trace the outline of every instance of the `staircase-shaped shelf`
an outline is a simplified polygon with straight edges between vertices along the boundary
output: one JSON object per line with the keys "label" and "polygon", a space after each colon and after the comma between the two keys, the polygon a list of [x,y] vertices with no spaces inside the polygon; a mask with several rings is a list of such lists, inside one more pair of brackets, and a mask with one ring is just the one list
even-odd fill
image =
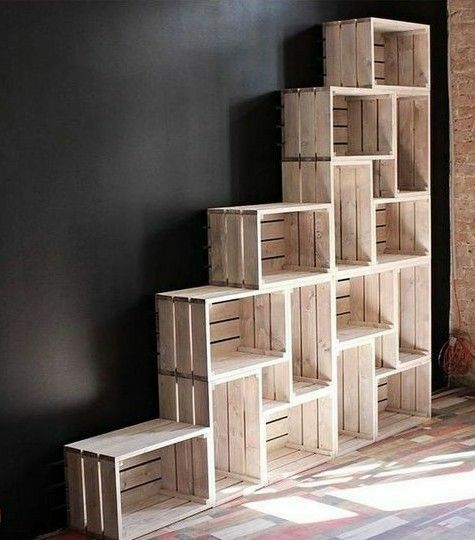
{"label": "staircase-shaped shelf", "polygon": [[66,446],[70,527],[112,539],[134,539],[215,505],[253,491],[270,482],[289,477],[427,420],[431,415],[430,253],[429,28],[425,25],[369,18],[325,24],[326,87],[286,89],[282,94],[282,169],[284,202],[208,209],[209,285],[157,294],[156,300],[159,358],[160,419]]}

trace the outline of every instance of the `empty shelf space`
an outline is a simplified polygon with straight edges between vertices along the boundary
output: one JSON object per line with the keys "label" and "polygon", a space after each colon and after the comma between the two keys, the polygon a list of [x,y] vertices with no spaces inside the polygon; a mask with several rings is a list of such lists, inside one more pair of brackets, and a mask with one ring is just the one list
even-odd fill
{"label": "empty shelf space", "polygon": [[383,439],[413,428],[429,420],[425,417],[389,411],[386,410],[379,413],[378,424],[378,434],[377,439]]}
{"label": "empty shelf space", "polygon": [[409,198],[394,198],[374,199],[375,207],[376,247],[378,263],[384,260],[380,257],[387,254],[399,257],[427,255],[430,251],[430,197],[425,194],[418,197],[414,196]]}
{"label": "empty shelf space", "polygon": [[288,361],[284,354],[255,354],[247,352],[235,351],[218,357],[214,357],[211,362],[211,371],[213,380],[224,379],[229,376],[234,376],[238,374],[245,374],[260,369]]}
{"label": "empty shelf space", "polygon": [[360,325],[356,324],[350,324],[337,329],[337,337],[339,344],[339,349],[344,350],[350,348],[355,347],[372,339],[390,334],[394,331],[393,328],[386,325],[374,326]]}
{"label": "empty shelf space", "polygon": [[259,484],[243,480],[238,478],[227,476],[219,471],[216,471],[216,503],[221,504],[228,501],[250,493],[259,488]]}
{"label": "empty shelf space", "polygon": [[290,403],[285,401],[281,401],[268,399],[263,399],[263,415],[269,415],[273,413],[287,409],[290,405]]}
{"label": "empty shelf space", "polygon": [[329,281],[329,276],[328,272],[315,270],[310,272],[308,271],[289,270],[283,269],[284,270],[270,272],[263,274],[262,281],[262,288],[273,287],[280,284],[284,284],[288,285],[290,282],[296,286],[302,286],[314,284],[320,282]]}
{"label": "empty shelf space", "polygon": [[429,359],[429,353],[426,351],[411,350],[413,351],[405,350],[401,350],[399,353],[399,360],[401,367],[409,366],[414,367],[423,363]]}
{"label": "empty shelf space", "polygon": [[414,198],[422,198],[430,196],[429,190],[428,189],[420,190],[416,189],[412,190],[403,190],[399,189],[397,193],[396,198],[399,200],[411,200]]}
{"label": "empty shelf space", "polygon": [[372,440],[352,436],[344,434],[340,434],[338,438],[338,456],[350,453],[359,449],[372,443]]}
{"label": "empty shelf space", "polygon": [[166,526],[206,509],[207,505],[187,499],[186,496],[174,497],[173,495],[165,494],[159,494],[148,499],[142,500],[138,503],[122,509],[122,526],[124,539],[131,540]]}
{"label": "empty shelf space", "polygon": [[337,279],[344,279],[355,276],[359,276],[367,274],[371,271],[369,263],[353,264],[348,264],[343,261],[337,261],[336,269]]}
{"label": "empty shelf space", "polygon": [[376,160],[394,160],[395,156],[392,154],[383,153],[379,154],[373,153],[375,154],[365,154],[343,155],[337,155],[332,158],[332,162],[336,165],[348,165],[352,164],[356,162],[364,162]]}
{"label": "empty shelf space", "polygon": [[303,398],[307,395],[313,399],[321,396],[326,395],[331,392],[331,388],[328,383],[324,381],[316,380],[310,380],[294,379],[293,383],[293,387],[294,395],[297,399],[295,400],[299,401],[298,398]]}
{"label": "empty shelf space", "polygon": [[318,454],[302,450],[298,450],[290,447],[282,447],[268,453],[268,479],[272,482],[280,479],[287,478],[301,472],[318,466],[330,460],[329,455]]}
{"label": "empty shelf space", "polygon": [[399,352],[399,365],[393,368],[387,367],[381,367],[376,369],[376,379],[382,379],[395,374],[414,368],[430,361],[430,356],[428,352],[424,351],[416,351],[418,350],[410,351],[405,350]]}
{"label": "empty shelf space", "polygon": [[312,380],[305,380],[293,379],[293,394],[291,402],[279,400],[263,399],[263,412],[266,417],[280,411],[284,411],[289,408],[294,406],[300,404],[326,396],[330,394],[332,390],[331,386],[326,381]]}
{"label": "empty shelf space", "polygon": [[384,265],[383,268],[390,267],[413,266],[416,264],[429,262],[430,258],[428,255],[418,254],[404,254],[400,253],[394,254],[386,253],[378,254],[378,265]]}
{"label": "empty shelf space", "polygon": [[338,93],[333,95],[333,150],[332,157],[346,157],[352,159],[379,159],[392,158],[394,145],[392,125],[394,121],[392,104],[393,98],[388,94],[379,95],[362,91],[358,94],[344,95],[340,88]]}

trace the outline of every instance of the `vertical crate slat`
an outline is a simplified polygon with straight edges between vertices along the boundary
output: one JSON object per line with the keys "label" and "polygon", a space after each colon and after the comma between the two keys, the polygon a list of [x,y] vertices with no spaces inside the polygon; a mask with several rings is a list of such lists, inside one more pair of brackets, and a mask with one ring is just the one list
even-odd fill
{"label": "vertical crate slat", "polygon": [[83,460],[85,495],[86,517],[86,526],[87,534],[96,537],[101,537],[103,529],[100,478],[100,466],[98,456],[92,453],[84,452],[82,453]]}
{"label": "vertical crate slat", "polygon": [[83,531],[86,525],[85,504],[84,481],[83,460],[79,451],[65,449],[65,456],[66,474],[68,493],[68,507],[69,527],[75,530]]}
{"label": "vertical crate slat", "polygon": [[122,516],[120,494],[120,486],[119,471],[114,461],[101,457],[100,462],[101,496],[103,520],[103,532],[104,538],[120,538],[121,532],[118,525],[122,522]]}

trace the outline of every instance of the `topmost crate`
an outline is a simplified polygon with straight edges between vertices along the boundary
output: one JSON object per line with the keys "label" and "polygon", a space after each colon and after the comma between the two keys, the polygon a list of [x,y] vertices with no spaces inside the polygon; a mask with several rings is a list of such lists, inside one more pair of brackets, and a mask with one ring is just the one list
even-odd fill
{"label": "topmost crate", "polygon": [[428,25],[375,18],[366,18],[332,22],[324,24],[326,74],[325,85],[360,87],[391,86],[400,86],[430,88],[430,31]]}

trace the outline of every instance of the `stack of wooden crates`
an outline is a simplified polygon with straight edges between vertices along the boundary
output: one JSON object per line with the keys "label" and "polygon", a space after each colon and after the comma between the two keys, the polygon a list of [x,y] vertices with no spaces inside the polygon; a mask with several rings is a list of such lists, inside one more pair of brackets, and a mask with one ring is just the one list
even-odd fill
{"label": "stack of wooden crates", "polygon": [[327,23],[324,27],[326,87],[289,89],[282,92],[283,203],[209,209],[210,286],[157,294],[160,419],[66,446],[70,525],[93,536],[129,540],[280,479],[288,477],[427,420],[431,413],[430,175],[429,112],[430,105],[429,28],[424,25],[371,18]]}

